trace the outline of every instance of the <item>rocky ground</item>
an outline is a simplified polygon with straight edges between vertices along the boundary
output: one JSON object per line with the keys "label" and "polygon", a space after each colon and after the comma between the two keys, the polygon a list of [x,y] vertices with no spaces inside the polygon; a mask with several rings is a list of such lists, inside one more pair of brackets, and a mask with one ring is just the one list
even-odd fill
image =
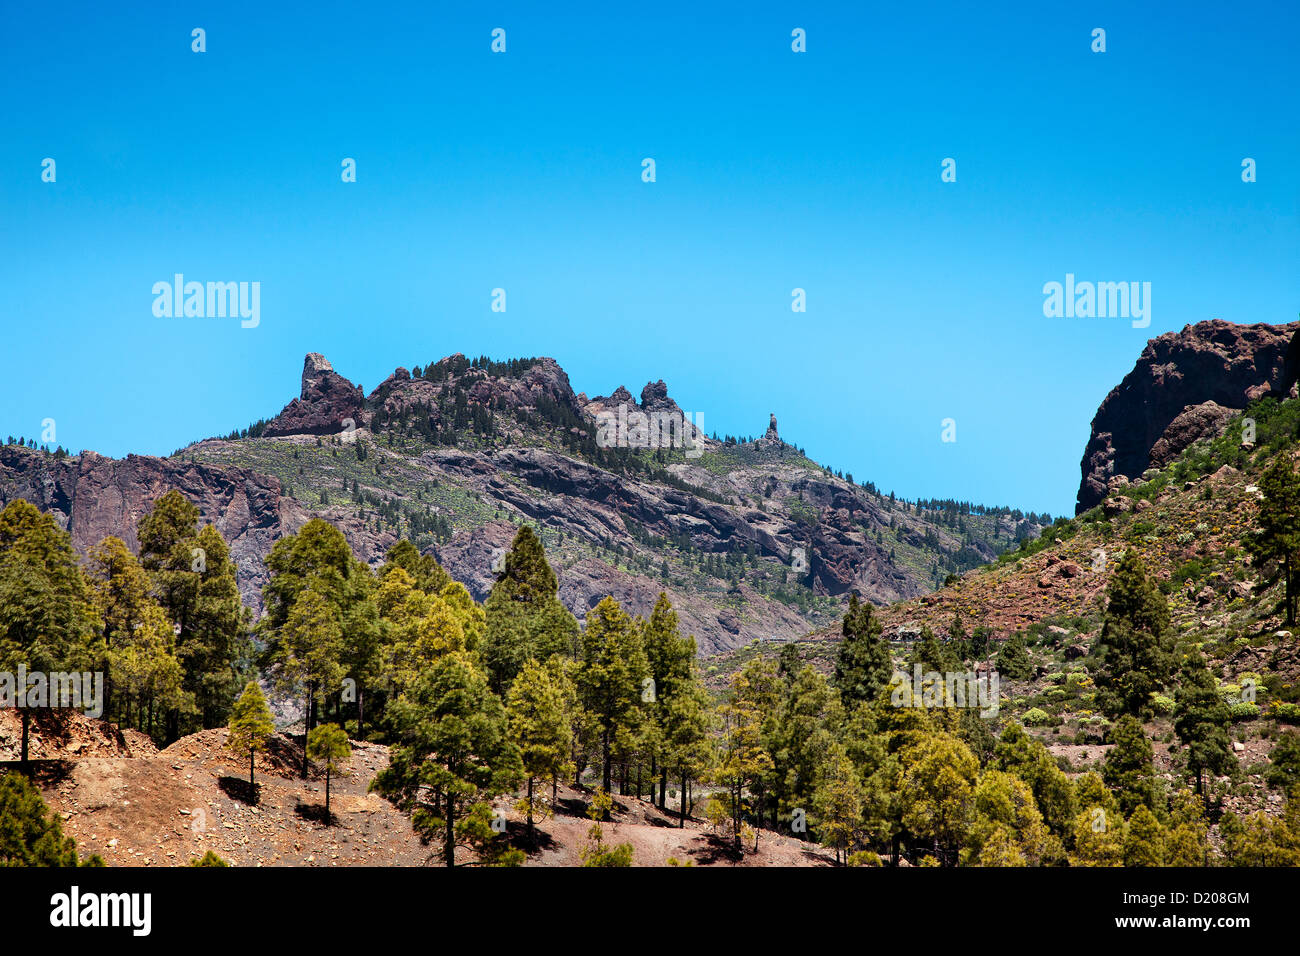
{"label": "rocky ground", "polygon": [[[218,729],[187,736],[159,752],[143,735],[75,714],[46,714],[33,735],[34,777],[52,811],[59,814],[82,855],[97,853],[111,866],[184,866],[210,849],[234,866],[406,866],[437,865],[413,831],[407,816],[367,788],[377,772],[388,764],[387,747],[353,741],[353,756],[344,773],[330,778],[332,825],[324,825],[324,775],[314,766],[308,780],[300,778],[302,752],[297,738],[278,734],[256,764],[257,797],[251,799],[247,762],[225,749],[226,731]],[[671,858],[684,865],[826,866],[834,860],[822,847],[762,830],[757,853],[750,843],[742,855],[699,819],[691,818],[679,829],[675,798],[664,813],[645,800],[617,793],[611,821],[605,824],[605,844],[631,843],[634,866],[666,866]],[[538,821],[531,834],[510,797],[497,802],[508,823],[505,839],[527,852],[526,866],[580,866],[592,821],[585,814],[592,792],[561,785],[553,817]],[[18,720],[14,711],[0,711],[0,759],[17,760]],[[461,853],[458,863],[472,863],[472,855]]]}

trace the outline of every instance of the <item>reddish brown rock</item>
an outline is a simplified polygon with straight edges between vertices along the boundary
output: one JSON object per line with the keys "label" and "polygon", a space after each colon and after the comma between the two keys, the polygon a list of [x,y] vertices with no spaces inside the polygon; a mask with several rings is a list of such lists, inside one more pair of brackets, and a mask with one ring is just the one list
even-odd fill
{"label": "reddish brown rock", "polygon": [[305,359],[301,382],[301,396],[293,400],[273,419],[266,425],[263,434],[269,437],[303,434],[319,435],[338,434],[346,430],[349,420],[354,428],[362,426],[365,401],[362,389],[334,371],[328,360],[318,353],[309,353]]}
{"label": "reddish brown rock", "polygon": [[[1185,409],[1212,401],[1226,410],[1241,410],[1253,399],[1269,394],[1286,395],[1298,379],[1297,333],[1300,323],[1239,325],[1215,320],[1187,326],[1179,333],[1167,333],[1149,341],[1135,367],[1105,399],[1097,411],[1081,464],[1082,478],[1075,512],[1082,512],[1102,502],[1112,475],[1139,476],[1150,466],[1152,449]],[[1164,446],[1166,451],[1177,442],[1181,429]]]}

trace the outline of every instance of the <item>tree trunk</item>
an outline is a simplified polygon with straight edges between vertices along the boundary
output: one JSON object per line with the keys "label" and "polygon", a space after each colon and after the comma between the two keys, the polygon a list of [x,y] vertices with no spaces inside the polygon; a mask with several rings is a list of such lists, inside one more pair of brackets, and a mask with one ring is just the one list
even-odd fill
{"label": "tree trunk", "polygon": [[603,764],[603,772],[602,781],[604,791],[608,794],[612,788],[612,759],[610,750],[609,733],[607,729],[602,736]]}
{"label": "tree trunk", "polygon": [[679,828],[684,828],[686,817],[686,798],[687,776],[686,772],[683,768],[681,782],[679,817]]}
{"label": "tree trunk", "polygon": [[307,753],[308,743],[311,726],[312,705],[314,696],[312,684],[308,684],[305,702],[304,721],[304,736],[303,740],[304,754],[303,768],[302,775],[304,780],[308,779],[309,775],[309,762]]}
{"label": "tree trunk", "polygon": [[533,805],[534,779],[531,775],[528,777],[527,794],[527,824],[531,833],[534,827],[533,814]]}
{"label": "tree trunk", "polygon": [[1291,568],[1291,556],[1288,552],[1284,557],[1285,594],[1286,608],[1286,624],[1295,624],[1295,600]]}
{"label": "tree trunk", "polygon": [[331,825],[330,804],[330,789],[331,775],[329,765],[327,761],[326,768],[326,789],[325,793],[326,799],[325,805],[326,817],[326,826]]}
{"label": "tree trunk", "polygon": [[658,805],[660,810],[666,812],[666,792],[668,777],[668,768],[666,762],[660,772],[659,799]]}
{"label": "tree trunk", "polygon": [[455,841],[454,828],[454,799],[449,793],[446,798],[446,814],[444,844],[444,865],[448,867],[454,867],[455,863],[454,858]]}
{"label": "tree trunk", "polygon": [[250,746],[250,788],[255,788],[254,769],[255,751]]}
{"label": "tree trunk", "polygon": [[21,708],[21,729],[20,762],[25,769],[29,763],[30,710],[25,706]]}
{"label": "tree trunk", "polygon": [[364,688],[359,685],[357,692],[357,739],[364,740],[363,726],[364,714]]}

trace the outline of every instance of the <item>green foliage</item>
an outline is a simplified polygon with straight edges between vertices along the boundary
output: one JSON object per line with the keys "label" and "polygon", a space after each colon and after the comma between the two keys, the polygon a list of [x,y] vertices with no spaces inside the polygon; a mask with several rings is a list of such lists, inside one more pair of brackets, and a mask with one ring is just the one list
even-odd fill
{"label": "green foliage", "polygon": [[556,779],[570,767],[570,751],[573,739],[572,717],[569,708],[569,697],[563,684],[568,679],[563,670],[527,660],[511,686],[507,701],[509,738],[519,746],[526,780],[526,794],[521,807],[531,828],[536,816],[545,816],[549,811],[549,806],[535,798],[535,782],[539,779]]}
{"label": "green foliage", "polygon": [[1150,700],[1173,676],[1175,666],[1174,643],[1165,596],[1148,576],[1145,565],[1134,549],[1129,549],[1120,559],[1107,589],[1108,602],[1101,634],[1093,649],[1096,661],[1094,676],[1099,689],[1098,702],[1109,718],[1128,713],[1139,718],[1150,711]]}
{"label": "green foliage", "polygon": [[608,792],[611,787],[613,760],[616,750],[626,746],[638,731],[641,719],[642,682],[649,677],[649,664],[641,638],[641,631],[612,597],[606,597],[587,615],[583,644],[583,653],[577,681],[582,706],[592,717],[598,737],[602,768],[602,787]]}
{"label": "green foliage", "polygon": [[326,795],[325,814],[327,823],[331,821],[330,812],[330,784],[332,775],[351,757],[351,746],[345,731],[336,724],[324,724],[314,728],[309,732],[306,752],[308,759],[324,765],[326,769]]}
{"label": "green foliage", "polygon": [[207,850],[201,858],[192,858],[188,865],[191,867],[227,867],[230,865],[212,850]]}
{"label": "green foliage", "polygon": [[109,536],[90,550],[91,583],[96,609],[103,622],[103,647],[107,668],[112,676],[112,694],[105,711],[117,717],[119,721],[162,739],[167,731],[160,719],[167,711],[193,711],[193,697],[183,689],[183,669],[176,652],[176,636],[165,612],[152,597],[149,577],[122,540]]}
{"label": "green foliage", "polygon": [[274,731],[272,715],[259,685],[256,681],[250,681],[232,709],[227,742],[227,747],[237,753],[249,755],[250,785],[255,785],[254,774],[254,764],[255,754],[263,750]]}
{"label": "green foliage", "polygon": [[472,807],[509,791],[523,780],[524,770],[518,746],[509,738],[506,710],[489,686],[487,676],[466,651],[451,651],[434,662],[408,695],[404,695],[390,708],[396,735],[389,766],[376,777],[371,787],[410,813],[415,830],[426,843],[441,837],[439,853],[445,866],[454,866],[457,840],[457,822]]}
{"label": "green foliage", "polygon": [[1300,783],[1300,733],[1288,731],[1279,735],[1269,756],[1270,764],[1265,773],[1265,779],[1271,787],[1279,788],[1288,793]]}
{"label": "green foliage", "polygon": [[531,527],[525,525],[520,527],[504,560],[504,566],[484,606],[487,627],[483,656],[495,690],[504,694],[527,660],[544,661],[556,654],[572,657],[577,653],[578,624],[558,598],[558,581],[546,558],[543,546]]}
{"label": "green foliage", "polygon": [[589,817],[594,821],[588,832],[588,844],[580,851],[584,867],[631,867],[634,850],[632,844],[624,843],[612,846],[606,846],[604,839],[603,821],[609,818],[613,803],[612,799],[605,790],[598,788],[587,811]]}
{"label": "green foliage", "polygon": [[39,791],[23,776],[14,772],[0,773],[0,866],[55,867],[103,866],[102,860],[96,856],[83,861],[78,858],[74,839],[64,836],[59,818],[49,811]]}
{"label": "green foliage", "polygon": [[1101,777],[1115,794],[1121,811],[1128,815],[1140,807],[1155,808],[1153,748],[1139,720],[1130,715],[1123,715],[1116,721],[1111,734],[1113,746],[1107,754]]}
{"label": "green foliage", "polygon": [[[102,626],[68,535],[50,517],[22,499],[14,499],[0,511],[0,671],[16,673],[21,665],[32,671],[78,670],[103,656],[103,648],[94,645]],[[29,729],[32,708],[21,708],[20,760],[26,764],[29,754]]]}
{"label": "green foliage", "polygon": [[1002,644],[996,658],[996,667],[999,674],[1014,680],[1027,680],[1033,677],[1034,669],[1023,634],[1016,633]]}
{"label": "green foliage", "polygon": [[1194,653],[1185,660],[1180,671],[1180,685],[1176,694],[1175,730],[1188,752],[1188,772],[1195,777],[1197,794],[1204,794],[1203,778],[1205,771],[1221,776],[1235,771],[1237,766],[1227,728],[1232,716],[1230,708],[1220,697],[1214,678],[1199,653]]}
{"label": "green foliage", "polygon": [[837,862],[846,861],[848,850],[855,842],[862,828],[863,798],[857,772],[842,744],[834,743],[826,756],[825,765],[813,797],[816,828],[822,845],[830,847],[834,850]]}
{"label": "green foliage", "polygon": [[860,602],[857,593],[853,591],[842,625],[842,639],[837,654],[833,682],[845,706],[849,708],[874,700],[889,683],[894,668],[889,648],[882,635],[882,626],[874,615],[874,607],[868,602]]}
{"label": "green foliage", "polygon": [[1300,576],[1300,474],[1296,470],[1290,455],[1280,453],[1258,483],[1263,499],[1260,503],[1256,531],[1246,538],[1246,546],[1256,564],[1262,567],[1275,566],[1284,584],[1284,603],[1286,622],[1293,625],[1296,621],[1297,599],[1297,580]]}
{"label": "green foliage", "polygon": [[152,592],[175,630],[176,655],[183,671],[182,690],[194,704],[186,713],[176,709],[169,715],[168,738],[223,724],[239,688],[250,646],[247,635],[252,614],[243,606],[237,584],[237,570],[223,536],[211,525],[198,528],[199,509],[173,489],[156,500],[151,511],[141,517],[137,527],[141,565],[150,578]]}

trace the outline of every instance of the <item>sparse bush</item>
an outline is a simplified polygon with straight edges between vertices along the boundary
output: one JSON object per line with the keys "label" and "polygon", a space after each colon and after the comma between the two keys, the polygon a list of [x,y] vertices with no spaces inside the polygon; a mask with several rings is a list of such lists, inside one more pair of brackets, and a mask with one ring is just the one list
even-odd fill
{"label": "sparse bush", "polygon": [[1244,702],[1239,702],[1231,705],[1230,711],[1233,720],[1246,720],[1255,719],[1260,716],[1260,709],[1258,705],[1254,703]]}
{"label": "sparse bush", "polygon": [[1167,695],[1161,694],[1154,694],[1151,699],[1151,705],[1156,714],[1166,716],[1173,713],[1175,706],[1175,701]]}

